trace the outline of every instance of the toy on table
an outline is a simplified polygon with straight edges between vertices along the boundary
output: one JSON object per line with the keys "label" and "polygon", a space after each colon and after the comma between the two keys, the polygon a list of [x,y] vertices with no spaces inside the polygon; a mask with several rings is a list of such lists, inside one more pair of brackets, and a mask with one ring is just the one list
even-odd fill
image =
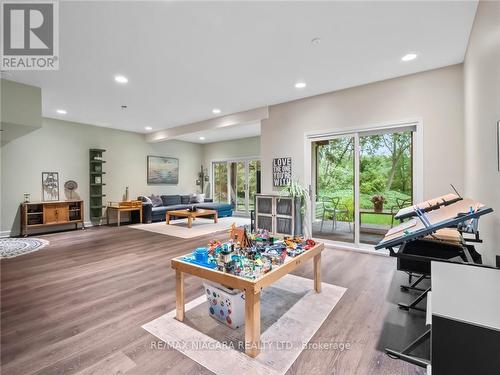
{"label": "toy on table", "polygon": [[233,225],[229,241],[223,242],[216,240],[211,240],[206,248],[198,248],[190,255],[183,257],[183,260],[201,266],[213,269],[250,279],[255,279],[270,271],[275,267],[279,267],[287,261],[287,257],[295,257],[312,248],[316,243],[311,239],[304,240],[302,237],[287,237],[282,240],[271,237],[268,231],[263,230],[259,230],[255,233],[248,235],[245,228],[237,228]]}
{"label": "toy on table", "polygon": [[217,248],[219,248],[222,244],[223,243],[219,240],[211,240],[208,245],[209,253],[210,255],[214,255],[215,252]]}
{"label": "toy on table", "polygon": [[231,225],[230,236],[230,240],[231,240],[235,243],[239,243],[239,246],[244,247],[250,247],[251,245],[250,241],[247,234],[246,229],[243,227],[236,227],[236,226],[235,222]]}
{"label": "toy on table", "polygon": [[208,251],[207,248],[197,248],[193,253],[189,255],[182,258],[182,260],[191,263],[196,264],[196,265],[213,269],[217,268],[217,264],[214,262],[214,258],[208,255]]}
{"label": "toy on table", "polygon": [[315,246],[316,245],[315,241],[311,239],[308,239],[306,240],[306,244],[307,245],[303,246],[304,250],[308,250]]}
{"label": "toy on table", "polygon": [[221,271],[230,272],[231,271],[233,267],[232,260],[232,256],[234,252],[234,245],[229,246],[225,243],[222,247],[222,249],[218,255],[217,261],[217,265],[220,272]]}

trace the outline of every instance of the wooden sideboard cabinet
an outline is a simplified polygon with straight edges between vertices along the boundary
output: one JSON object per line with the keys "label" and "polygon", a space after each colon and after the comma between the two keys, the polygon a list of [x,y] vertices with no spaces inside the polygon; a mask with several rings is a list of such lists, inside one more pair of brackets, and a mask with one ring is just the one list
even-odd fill
{"label": "wooden sideboard cabinet", "polygon": [[38,202],[21,203],[21,235],[28,236],[30,229],[38,229],[51,226],[60,225],[74,224],[76,230],[79,223],[84,229],[84,202],[81,200],[72,200],[70,201]]}

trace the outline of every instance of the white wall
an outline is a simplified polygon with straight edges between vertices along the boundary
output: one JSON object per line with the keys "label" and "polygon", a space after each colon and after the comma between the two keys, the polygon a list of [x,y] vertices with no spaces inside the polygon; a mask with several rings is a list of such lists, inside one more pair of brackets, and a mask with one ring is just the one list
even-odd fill
{"label": "white wall", "polygon": [[203,145],[203,165],[208,168],[209,168],[211,162],[215,160],[225,160],[233,158],[256,157],[260,157],[260,137],[255,137],[246,138],[210,143]]}
{"label": "white wall", "polygon": [[480,1],[474,23],[464,64],[465,110],[465,156],[464,173],[466,177],[465,184],[465,191],[467,196],[478,200],[493,208],[497,212],[486,216],[480,220],[480,231],[485,243],[478,245],[485,261],[490,264],[495,264],[494,255],[500,255],[500,173],[497,168],[497,135],[496,124],[500,119],[500,2]]}
{"label": "white wall", "polygon": [[463,127],[463,75],[462,64],[348,89],[281,104],[269,107],[269,119],[262,121],[261,132],[262,188],[264,193],[272,193],[272,160],[276,157],[292,156],[292,177],[304,183],[304,133],[315,131],[336,131],[348,128],[360,128],[375,124],[418,118],[423,119],[424,137],[424,170],[423,193],[425,198],[441,195],[450,191],[450,183],[463,190],[463,150],[464,146]]}
{"label": "white wall", "polygon": [[[131,199],[143,194],[166,194],[189,193],[196,191],[195,179],[202,161],[202,145],[180,141],[169,141],[157,143],[147,143],[141,134],[52,119],[43,118],[41,128],[33,131],[2,146],[1,151],[1,178],[2,232],[11,231],[13,235],[19,232],[19,204],[23,198],[23,193],[30,193],[32,201],[41,200],[41,171],[58,171],[61,184],[70,179],[77,181],[79,186],[77,192],[87,205],[86,221],[89,217],[88,205],[89,199],[89,148],[105,148],[104,158],[107,162],[102,169],[106,172],[102,180],[107,184],[104,188],[105,202],[121,200],[128,185]],[[146,160],[147,155],[171,156],[179,158],[179,185],[147,185]],[[60,199],[65,199],[64,188],[60,185]]]}

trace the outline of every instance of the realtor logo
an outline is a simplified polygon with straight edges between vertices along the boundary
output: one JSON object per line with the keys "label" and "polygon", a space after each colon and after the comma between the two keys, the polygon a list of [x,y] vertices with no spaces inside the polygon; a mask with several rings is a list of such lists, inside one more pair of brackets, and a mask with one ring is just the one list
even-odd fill
{"label": "realtor logo", "polygon": [[58,4],[54,1],[28,2],[18,1],[5,1],[1,3],[2,35],[2,46],[0,66],[2,70],[58,70]]}

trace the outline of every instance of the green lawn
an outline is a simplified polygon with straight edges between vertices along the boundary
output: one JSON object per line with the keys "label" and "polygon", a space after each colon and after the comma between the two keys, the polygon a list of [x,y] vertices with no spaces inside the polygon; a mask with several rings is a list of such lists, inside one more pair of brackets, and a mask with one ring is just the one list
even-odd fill
{"label": "green lawn", "polygon": [[391,217],[390,215],[370,214],[364,214],[362,215],[361,216],[361,224],[370,224],[387,225],[391,226]]}

